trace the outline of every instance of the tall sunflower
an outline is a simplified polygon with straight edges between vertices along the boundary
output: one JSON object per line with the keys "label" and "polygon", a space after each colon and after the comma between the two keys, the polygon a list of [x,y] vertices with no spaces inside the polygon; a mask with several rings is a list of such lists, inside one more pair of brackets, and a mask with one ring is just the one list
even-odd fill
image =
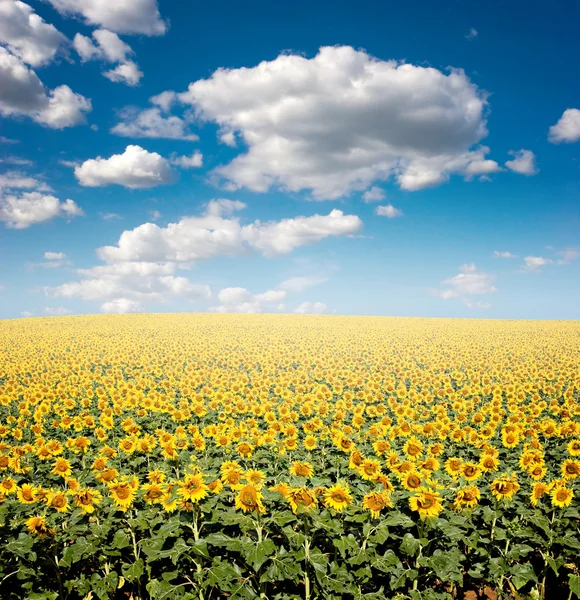
{"label": "tall sunflower", "polygon": [[324,494],[324,503],[326,507],[331,508],[339,512],[341,512],[349,506],[352,502],[352,497],[348,486],[340,484],[335,484],[326,490]]}
{"label": "tall sunflower", "polygon": [[411,510],[418,512],[421,519],[438,516],[443,509],[442,499],[439,493],[426,488],[422,488],[408,500]]}
{"label": "tall sunflower", "polygon": [[42,516],[33,516],[28,518],[25,522],[26,527],[32,534],[36,535],[41,538],[47,535],[55,535],[55,530],[50,528],[46,523],[46,517]]}
{"label": "tall sunflower", "polygon": [[235,498],[235,506],[238,510],[242,510],[245,512],[251,512],[255,511],[259,513],[266,513],[265,508],[262,502],[263,495],[260,492],[254,485],[249,484],[239,488],[238,492]]}
{"label": "tall sunflower", "polygon": [[366,494],[363,498],[362,504],[363,508],[370,511],[372,518],[378,519],[382,510],[387,507],[392,507],[393,505],[390,499],[390,493],[383,491],[381,492],[371,492]]}
{"label": "tall sunflower", "polygon": [[125,511],[131,507],[135,499],[137,490],[129,482],[113,482],[108,484],[109,492],[114,503],[120,510]]}
{"label": "tall sunflower", "polygon": [[187,501],[197,502],[207,496],[208,490],[208,486],[203,481],[203,474],[197,473],[198,474],[189,475],[184,478],[184,481],[179,483],[177,489],[178,495]]}
{"label": "tall sunflower", "polygon": [[82,488],[73,492],[73,498],[74,504],[84,512],[90,514],[94,512],[96,505],[101,504],[102,496],[99,490],[87,488]]}

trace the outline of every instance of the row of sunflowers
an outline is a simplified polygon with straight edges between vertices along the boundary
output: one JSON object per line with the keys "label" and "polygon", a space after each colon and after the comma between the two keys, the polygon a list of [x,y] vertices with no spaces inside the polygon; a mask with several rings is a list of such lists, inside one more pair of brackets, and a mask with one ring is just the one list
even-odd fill
{"label": "row of sunflowers", "polygon": [[31,319],[0,322],[0,594],[2,598],[333,598],[567,598],[580,597],[580,512],[580,371],[578,367],[580,325],[568,322],[523,322],[249,315],[134,315]]}

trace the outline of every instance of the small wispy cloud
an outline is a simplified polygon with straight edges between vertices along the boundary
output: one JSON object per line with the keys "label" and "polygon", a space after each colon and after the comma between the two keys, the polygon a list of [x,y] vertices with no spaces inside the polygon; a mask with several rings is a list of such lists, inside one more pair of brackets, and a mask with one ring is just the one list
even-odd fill
{"label": "small wispy cloud", "polygon": [[478,36],[478,32],[475,28],[471,28],[469,32],[465,35],[465,37],[468,41],[472,41],[473,40]]}

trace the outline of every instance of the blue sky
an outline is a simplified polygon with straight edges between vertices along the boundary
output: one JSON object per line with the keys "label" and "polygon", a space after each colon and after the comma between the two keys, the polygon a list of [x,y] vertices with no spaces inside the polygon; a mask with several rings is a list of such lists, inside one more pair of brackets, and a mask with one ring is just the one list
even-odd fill
{"label": "blue sky", "polygon": [[172,311],[264,312],[527,319],[580,319],[580,105],[578,4],[505,3],[431,2],[295,2],[291,4],[137,0],[125,8],[105,0],[4,1],[0,6],[0,318],[110,312]]}

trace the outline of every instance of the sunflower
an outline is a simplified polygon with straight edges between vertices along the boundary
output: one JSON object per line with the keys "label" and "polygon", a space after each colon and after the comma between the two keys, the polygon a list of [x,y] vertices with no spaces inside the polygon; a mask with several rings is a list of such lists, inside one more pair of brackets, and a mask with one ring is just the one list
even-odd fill
{"label": "sunflower", "polygon": [[107,484],[109,491],[114,503],[118,508],[119,510],[126,511],[132,506],[136,495],[136,490],[129,482],[115,482]]}
{"label": "sunflower", "polygon": [[88,488],[82,488],[73,492],[73,499],[76,506],[81,509],[84,513],[89,514],[93,513],[96,505],[100,504],[102,497],[100,491]]}
{"label": "sunflower", "polygon": [[119,471],[113,468],[109,468],[96,475],[96,478],[103,483],[109,483],[115,481],[119,475]]}
{"label": "sunflower", "polygon": [[562,463],[561,468],[561,472],[564,479],[571,480],[576,478],[580,476],[580,461],[571,459],[567,459]]}
{"label": "sunflower", "polygon": [[308,435],[304,438],[303,443],[304,447],[307,451],[311,451],[317,448],[318,445],[316,437],[313,435]]}
{"label": "sunflower", "polygon": [[98,472],[100,472],[106,469],[107,467],[107,460],[109,460],[105,457],[98,457],[93,461],[92,468],[92,469]]}
{"label": "sunflower", "polygon": [[39,492],[39,488],[33,486],[25,483],[20,486],[17,491],[17,495],[18,499],[21,504],[31,504],[35,503],[39,501],[38,492]]}
{"label": "sunflower", "polygon": [[373,519],[378,519],[382,510],[387,507],[393,507],[390,498],[390,494],[384,491],[382,492],[371,492],[366,494],[363,499],[362,505],[364,509],[369,510]]}
{"label": "sunflower", "polygon": [[288,501],[294,514],[296,514],[303,509],[307,511],[316,508],[318,501],[315,492],[304,487],[297,488],[290,488],[287,492],[285,497]]}
{"label": "sunflower", "polygon": [[249,483],[253,485],[259,489],[263,486],[263,484],[266,479],[266,475],[263,471],[259,470],[249,470],[244,473],[244,479]]}
{"label": "sunflower", "polygon": [[289,470],[292,475],[300,477],[311,478],[314,472],[313,468],[311,464],[307,462],[300,462],[296,461],[291,465]]}
{"label": "sunflower", "polygon": [[419,491],[409,498],[409,503],[411,510],[418,512],[421,519],[424,519],[428,517],[436,517],[443,510],[442,499],[439,493],[425,488],[420,488]]}
{"label": "sunflower", "polygon": [[282,495],[283,498],[287,498],[289,493],[291,489],[289,485],[285,483],[280,483],[275,486],[269,487],[270,491],[276,492]]}
{"label": "sunflower", "polygon": [[570,441],[567,446],[567,450],[570,455],[575,457],[576,456],[580,456],[580,439],[576,439]]}
{"label": "sunflower", "polygon": [[184,478],[183,482],[179,482],[177,486],[177,492],[180,497],[186,501],[197,502],[207,496],[208,490],[208,486],[203,481],[203,474],[197,472],[196,474],[188,475]]}
{"label": "sunflower", "polygon": [[421,470],[431,472],[439,470],[440,466],[440,462],[433,456],[429,456],[423,461],[419,463],[419,467]]}
{"label": "sunflower", "polygon": [[130,455],[134,453],[137,446],[135,437],[127,437],[120,440],[118,445],[119,449],[126,453]]}
{"label": "sunflower", "polygon": [[245,512],[251,512],[256,511],[259,513],[266,513],[265,508],[262,502],[263,496],[256,487],[251,484],[249,484],[240,488],[235,498],[235,506],[238,510],[242,510]]}
{"label": "sunflower", "polygon": [[515,432],[504,432],[502,435],[502,443],[505,447],[509,449],[514,448],[520,443],[519,435]]}
{"label": "sunflower", "polygon": [[149,471],[147,475],[147,480],[151,483],[161,484],[165,482],[166,476],[164,473],[158,470],[153,470],[155,471]]}
{"label": "sunflower", "polygon": [[237,445],[237,452],[242,456],[245,458],[251,458],[253,451],[252,445],[247,442],[242,442]]}
{"label": "sunflower", "polygon": [[490,486],[493,496],[498,500],[508,501],[516,494],[520,487],[515,473],[510,476],[504,474],[493,480]]}
{"label": "sunflower", "polygon": [[228,485],[231,487],[238,485],[244,473],[240,470],[231,470],[226,472],[222,475],[222,479],[223,483]]}
{"label": "sunflower", "polygon": [[452,478],[456,479],[458,475],[460,475],[462,469],[463,463],[462,458],[453,457],[445,460],[445,470]]}
{"label": "sunflower", "polygon": [[207,484],[208,488],[209,491],[214,494],[218,494],[222,491],[223,487],[223,482],[219,479],[215,479],[215,480]]}
{"label": "sunflower", "polygon": [[443,453],[444,449],[444,448],[443,444],[437,443],[432,445],[431,445],[428,450],[430,455],[435,456],[439,456]]}
{"label": "sunflower", "polygon": [[178,503],[177,499],[173,496],[172,492],[168,490],[163,497],[161,501],[161,504],[165,512],[171,513],[178,509]]}
{"label": "sunflower", "polygon": [[163,488],[160,484],[154,483],[150,483],[142,486],[143,493],[143,499],[146,504],[150,505],[157,504],[161,503],[165,493]]}
{"label": "sunflower", "polygon": [[69,512],[70,506],[67,496],[64,492],[51,490],[46,500],[47,506],[50,508],[54,508],[57,512],[62,513]]}
{"label": "sunflower", "polygon": [[58,458],[55,462],[51,471],[51,473],[62,477],[68,477],[72,474],[72,470],[71,465],[69,461],[63,458]]}
{"label": "sunflower", "polygon": [[538,481],[544,478],[548,470],[541,464],[535,464],[530,467],[528,471],[529,476],[534,480]]}
{"label": "sunflower", "polygon": [[324,505],[335,510],[341,512],[352,503],[352,497],[349,489],[347,486],[340,484],[335,484],[326,490],[324,494]]}
{"label": "sunflower", "polygon": [[374,481],[381,473],[381,469],[379,461],[372,459],[365,459],[359,469],[359,473],[364,480],[370,481]]}
{"label": "sunflower", "polygon": [[28,518],[25,522],[26,527],[32,534],[36,535],[41,538],[47,535],[55,535],[55,530],[48,527],[46,523],[46,517],[42,516],[33,516]]}
{"label": "sunflower", "polygon": [[461,473],[467,481],[474,481],[478,479],[481,475],[481,471],[478,465],[474,463],[469,462],[462,464]]}
{"label": "sunflower", "polygon": [[0,483],[0,492],[4,495],[12,494],[16,493],[17,489],[17,485],[15,479],[8,477],[3,479]]}
{"label": "sunflower", "polygon": [[403,447],[403,452],[409,457],[414,459],[418,457],[422,454],[424,447],[423,443],[416,437],[412,435],[405,443]]}
{"label": "sunflower", "polygon": [[574,492],[570,489],[564,486],[555,486],[551,493],[551,497],[552,505],[562,508],[566,507],[570,505],[574,496]]}
{"label": "sunflower", "polygon": [[549,493],[549,486],[543,482],[539,482],[534,485],[532,491],[530,495],[530,501],[533,506],[536,506],[541,498],[546,494]]}
{"label": "sunflower", "polygon": [[494,456],[487,454],[485,454],[480,458],[479,465],[482,470],[486,472],[492,472],[498,469],[499,464],[499,460]]}
{"label": "sunflower", "polygon": [[470,486],[458,490],[453,504],[454,508],[458,510],[465,508],[471,508],[477,505],[481,496],[480,489],[476,486]]}
{"label": "sunflower", "polygon": [[417,490],[421,487],[422,483],[422,478],[420,473],[416,470],[412,470],[401,477],[401,485],[408,491],[413,491]]}

